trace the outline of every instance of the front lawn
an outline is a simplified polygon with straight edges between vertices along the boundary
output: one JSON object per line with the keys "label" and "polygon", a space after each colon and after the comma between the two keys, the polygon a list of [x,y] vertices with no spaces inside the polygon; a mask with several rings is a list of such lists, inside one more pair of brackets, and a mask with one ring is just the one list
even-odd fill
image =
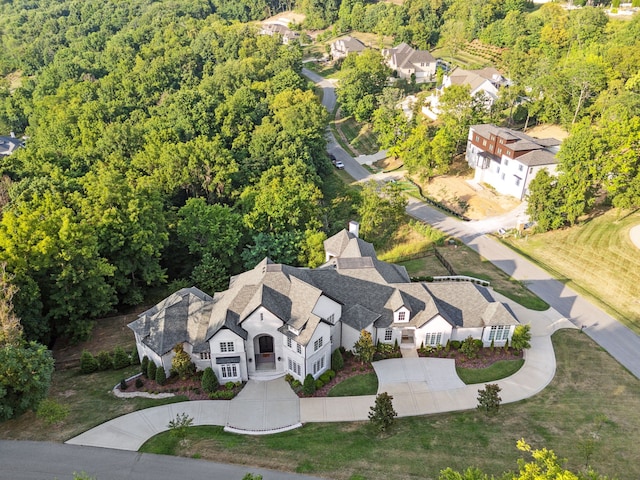
{"label": "front lawn", "polygon": [[378,381],[376,373],[367,373],[351,377],[339,383],[330,390],[327,396],[334,397],[368,395],[375,395],[378,387]]}
{"label": "front lawn", "polygon": [[519,359],[517,360],[502,360],[497,362],[486,368],[472,368],[456,367],[456,371],[461,380],[466,384],[474,384],[491,382],[511,376],[521,368],[524,363],[524,359]]}
{"label": "front lawn", "polygon": [[187,444],[181,445],[172,440],[165,441],[169,432],[150,439],[141,450],[145,452],[195,456],[216,461],[295,471],[340,480],[346,480],[355,475],[371,480],[382,479],[437,478],[439,472],[446,467],[462,470],[474,466],[494,475],[517,468],[516,460],[522,456],[514,445],[522,437],[536,448],[549,447],[561,458],[567,458],[566,468],[581,470],[587,461],[599,473],[623,480],[636,480],[640,475],[640,382],[582,332],[575,330],[562,330],[552,337],[557,360],[556,376],[549,386],[538,394],[524,401],[502,405],[498,417],[488,417],[477,410],[397,419],[390,433],[382,438],[373,434],[367,422],[307,424],[302,428],[275,435],[243,436],[223,432],[222,427],[197,427],[190,429]]}

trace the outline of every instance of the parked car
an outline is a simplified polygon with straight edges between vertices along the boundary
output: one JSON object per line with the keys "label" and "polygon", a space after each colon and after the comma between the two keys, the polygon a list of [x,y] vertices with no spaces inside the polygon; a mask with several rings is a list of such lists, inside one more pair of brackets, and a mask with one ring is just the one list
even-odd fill
{"label": "parked car", "polygon": [[336,161],[334,164],[337,169],[344,169],[344,163],[341,161]]}

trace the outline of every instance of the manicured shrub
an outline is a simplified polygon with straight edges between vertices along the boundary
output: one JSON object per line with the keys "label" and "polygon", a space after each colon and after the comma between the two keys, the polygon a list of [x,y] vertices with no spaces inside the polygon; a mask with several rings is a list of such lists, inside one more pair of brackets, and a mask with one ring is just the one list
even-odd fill
{"label": "manicured shrub", "polygon": [[336,349],[333,353],[331,357],[331,369],[337,372],[343,369],[344,367],[344,361],[341,350],[340,349]]}
{"label": "manicured shrub", "polygon": [[451,340],[450,343],[451,348],[456,350],[460,349],[461,345],[461,342],[457,340]]}
{"label": "manicured shrub", "polygon": [[140,364],[140,360],[137,348],[137,346],[134,346],[129,356],[130,358],[130,365],[133,365]]}
{"label": "manicured shrub", "polygon": [[125,379],[122,379],[120,382],[120,390],[123,391],[127,389],[128,387]]}
{"label": "manicured shrub", "polygon": [[235,388],[235,383],[230,381],[225,383],[225,388],[228,390],[233,390],[234,386]]}
{"label": "manicured shrub", "polygon": [[141,362],[140,369],[144,376],[148,378],[147,371],[148,373],[149,358],[145,355],[142,360]]}
{"label": "manicured shrub", "polygon": [[315,389],[317,390],[321,389],[324,385],[324,383],[321,379],[317,379],[316,381],[315,379]]}
{"label": "manicured shrub", "polygon": [[218,389],[219,384],[215,373],[211,367],[207,367],[204,371],[202,376],[201,385],[202,389],[207,393],[213,392]]}
{"label": "manicured shrub", "polygon": [[98,363],[94,356],[88,351],[84,350],[81,355],[80,362],[80,369],[81,373],[87,374],[92,373],[98,370]]}
{"label": "manicured shrub", "polygon": [[297,389],[301,387],[302,385],[300,381],[296,379],[294,379],[291,383],[291,385],[293,389]]}
{"label": "manicured shrub", "polygon": [[147,373],[147,378],[152,379],[150,380],[155,380],[156,376],[157,367],[154,361],[150,360],[148,364]]}
{"label": "manicured shrub", "polygon": [[312,375],[308,373],[304,380],[303,385],[303,392],[307,395],[312,395],[316,390],[316,386],[315,381]]}
{"label": "manicured shrub", "polygon": [[142,379],[138,377],[135,381],[135,387],[138,389],[142,388],[144,385],[144,383]]}
{"label": "manicured shrub", "polygon": [[98,370],[103,371],[113,368],[113,361],[111,356],[109,352],[105,351],[100,351],[95,358],[97,362],[98,366]]}
{"label": "manicured shrub", "polygon": [[290,384],[293,382],[294,378],[291,374],[287,373],[284,378],[285,378],[285,381]]}
{"label": "manicured shrub", "polygon": [[470,359],[476,358],[480,348],[475,340],[469,335],[462,343],[460,348],[460,352]]}
{"label": "manicured shrub", "polygon": [[130,360],[128,355],[121,346],[116,346],[113,352],[113,369],[118,370],[124,368],[130,365]]}
{"label": "manicured shrub", "polygon": [[165,370],[161,365],[160,367],[156,369],[155,382],[162,386],[165,385],[167,379]]}
{"label": "manicured shrub", "polygon": [[516,326],[513,334],[512,335],[512,341],[511,345],[515,350],[519,352],[525,349],[531,348],[530,342],[531,338],[530,325],[520,325]]}
{"label": "manicured shrub", "polygon": [[335,372],[332,370],[327,370],[319,377],[321,381],[325,384],[331,381],[335,376]]}

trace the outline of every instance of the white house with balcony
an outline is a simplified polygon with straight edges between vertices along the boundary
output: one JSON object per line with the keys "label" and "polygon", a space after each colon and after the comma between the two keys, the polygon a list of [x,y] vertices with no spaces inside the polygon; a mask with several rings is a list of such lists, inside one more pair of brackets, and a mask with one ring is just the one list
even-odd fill
{"label": "white house with balcony", "polygon": [[301,381],[309,373],[315,378],[331,367],[331,352],[338,348],[352,349],[362,330],[370,332],[374,342],[395,343],[415,348],[421,345],[445,345],[448,340],[463,340],[469,336],[483,340],[485,345],[502,345],[510,338],[518,321],[505,305],[494,299],[489,289],[468,282],[412,283],[404,267],[378,260],[373,246],[358,237],[357,223],[351,222],[349,231],[343,230],[325,241],[326,263],[314,270],[272,263],[267,257],[253,269],[231,278],[228,289],[210,296],[194,287],[181,289],[140,315],[138,319],[128,325],[133,330],[140,358],[146,356],[169,373],[174,346],[181,343],[199,370],[212,366],[220,382],[268,379],[289,374]]}
{"label": "white house with balcony", "polygon": [[555,174],[558,161],[556,155],[559,150],[561,141],[554,138],[539,139],[531,137],[521,132],[488,124],[470,126],[466,152],[466,158],[470,167],[475,169],[474,180],[479,183],[485,183],[496,189],[499,193],[512,196],[522,200],[526,197],[530,183],[540,170],[545,169],[551,174]]}

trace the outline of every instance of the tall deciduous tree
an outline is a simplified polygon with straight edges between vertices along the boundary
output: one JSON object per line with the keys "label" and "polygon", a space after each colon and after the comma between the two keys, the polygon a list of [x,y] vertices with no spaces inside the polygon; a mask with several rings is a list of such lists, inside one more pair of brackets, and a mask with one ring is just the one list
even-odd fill
{"label": "tall deciduous tree", "polygon": [[387,183],[383,186],[379,185],[373,180],[363,186],[360,205],[358,211],[360,218],[360,232],[363,238],[367,239],[376,245],[382,242],[398,227],[404,217],[407,200],[404,196],[399,186],[393,182]]}

